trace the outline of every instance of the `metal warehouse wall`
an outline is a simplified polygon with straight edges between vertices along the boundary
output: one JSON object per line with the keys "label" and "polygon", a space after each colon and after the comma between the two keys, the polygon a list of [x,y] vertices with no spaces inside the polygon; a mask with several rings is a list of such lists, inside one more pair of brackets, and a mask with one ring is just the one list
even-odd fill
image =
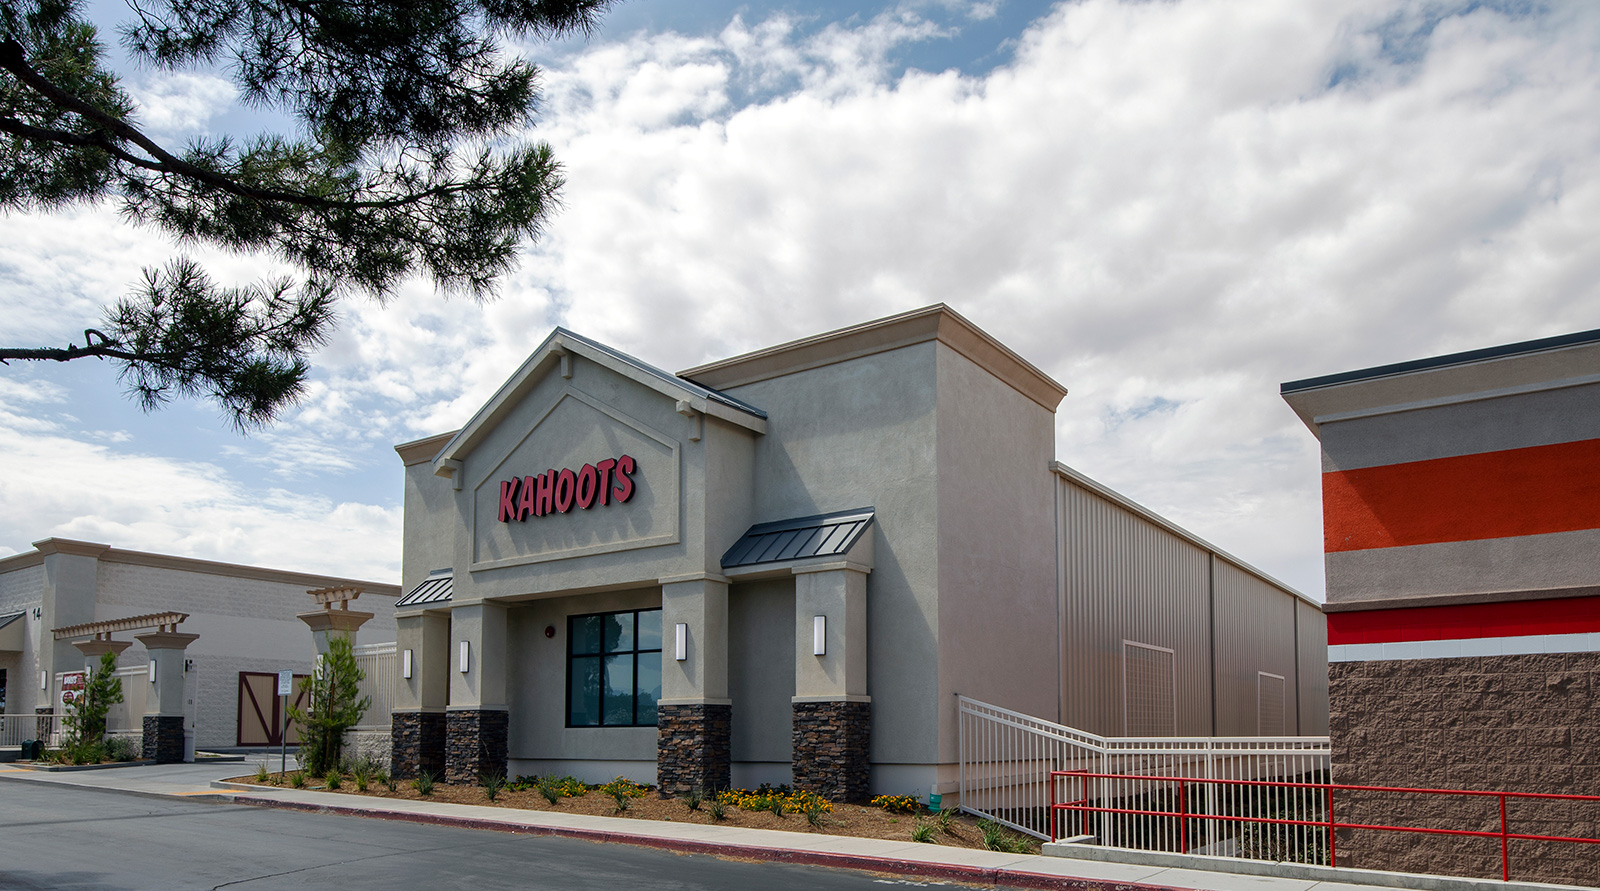
{"label": "metal warehouse wall", "polygon": [[1176,732],[1180,735],[1209,735],[1211,726],[1210,702],[1209,577],[1207,552],[1077,485],[1058,477],[1058,552],[1062,630],[1061,723],[1104,736],[1124,735],[1123,641],[1127,639],[1174,650],[1177,707]]}
{"label": "metal warehouse wall", "polygon": [[1281,677],[1282,734],[1323,735],[1328,731],[1326,624],[1319,606],[1059,462],[1056,469],[1059,602],[1062,641],[1060,723],[1101,735],[1122,736],[1129,732],[1125,716],[1123,649],[1128,640],[1173,650],[1176,735],[1256,736],[1261,719],[1265,683],[1268,718],[1277,714],[1273,675]]}

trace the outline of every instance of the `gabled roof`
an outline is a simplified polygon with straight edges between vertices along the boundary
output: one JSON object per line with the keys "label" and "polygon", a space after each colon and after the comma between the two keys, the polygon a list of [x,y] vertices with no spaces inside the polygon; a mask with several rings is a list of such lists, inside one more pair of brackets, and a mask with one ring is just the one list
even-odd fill
{"label": "gabled roof", "polygon": [[483,437],[540,381],[567,356],[575,354],[674,399],[686,402],[689,409],[740,425],[759,433],[765,433],[766,412],[744,401],[661,370],[614,349],[558,326],[459,432],[455,434],[433,460],[436,474],[448,475],[453,464],[472,450]]}
{"label": "gabled roof", "polygon": [[753,525],[723,556],[720,564],[724,569],[807,558],[847,554],[874,521],[875,512],[872,507],[797,518]]}

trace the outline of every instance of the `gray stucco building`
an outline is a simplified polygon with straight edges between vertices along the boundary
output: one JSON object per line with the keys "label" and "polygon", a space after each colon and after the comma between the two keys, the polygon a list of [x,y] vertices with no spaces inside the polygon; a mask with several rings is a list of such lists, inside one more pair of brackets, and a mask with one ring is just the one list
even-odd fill
{"label": "gray stucco building", "polygon": [[[934,306],[671,374],[557,328],[461,430],[397,446],[405,468],[404,561],[397,625],[403,671],[392,726],[396,775],[428,770],[462,782],[504,766],[511,774],[569,772],[590,780],[625,774],[674,791],[787,782],[848,799],[881,792],[955,791],[957,693],[1104,734],[1317,733],[1326,726],[1324,625],[1317,605],[1054,461],[1054,418],[1066,389],[947,307]],[[1247,624],[1213,631],[1211,615],[1232,608]],[[1277,679],[1276,698],[1258,694],[1263,674]],[[1127,689],[1128,664],[1141,687]]]}

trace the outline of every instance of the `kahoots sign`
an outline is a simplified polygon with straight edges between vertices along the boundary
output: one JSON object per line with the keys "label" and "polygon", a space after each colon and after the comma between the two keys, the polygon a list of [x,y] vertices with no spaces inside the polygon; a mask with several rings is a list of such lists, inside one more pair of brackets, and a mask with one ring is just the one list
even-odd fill
{"label": "kahoots sign", "polygon": [[500,481],[498,518],[500,522],[521,521],[531,516],[540,517],[554,512],[567,513],[575,507],[583,510],[615,503],[626,503],[634,494],[636,487],[631,476],[638,469],[635,459],[627,454],[617,458],[584,465],[578,470],[564,469],[557,471],[552,469],[541,474]]}

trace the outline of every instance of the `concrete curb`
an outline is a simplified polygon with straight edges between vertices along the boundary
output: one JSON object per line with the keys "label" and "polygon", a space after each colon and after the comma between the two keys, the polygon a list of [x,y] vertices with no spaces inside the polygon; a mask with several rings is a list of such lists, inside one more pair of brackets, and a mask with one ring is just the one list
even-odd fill
{"label": "concrete curb", "polygon": [[[225,803],[231,801],[233,797],[232,793],[220,791],[213,794],[179,794],[175,793],[92,785],[56,782],[35,777],[19,776],[13,773],[0,773],[0,782],[10,781],[27,782],[44,785],[57,785],[68,788],[155,799],[191,801],[201,803]],[[44,771],[34,771],[23,769],[18,773],[47,773]]]}
{"label": "concrete curb", "polygon": [[1003,885],[1047,891],[1184,891],[1175,887],[1066,877],[1015,869],[918,862],[872,856],[771,848],[630,834],[617,831],[531,825],[479,818],[359,808],[236,795],[232,799],[234,804],[315,813],[364,817],[439,826],[498,831],[527,835],[560,837],[594,842],[624,844],[687,853],[846,869],[903,876],[951,880],[984,885]]}

